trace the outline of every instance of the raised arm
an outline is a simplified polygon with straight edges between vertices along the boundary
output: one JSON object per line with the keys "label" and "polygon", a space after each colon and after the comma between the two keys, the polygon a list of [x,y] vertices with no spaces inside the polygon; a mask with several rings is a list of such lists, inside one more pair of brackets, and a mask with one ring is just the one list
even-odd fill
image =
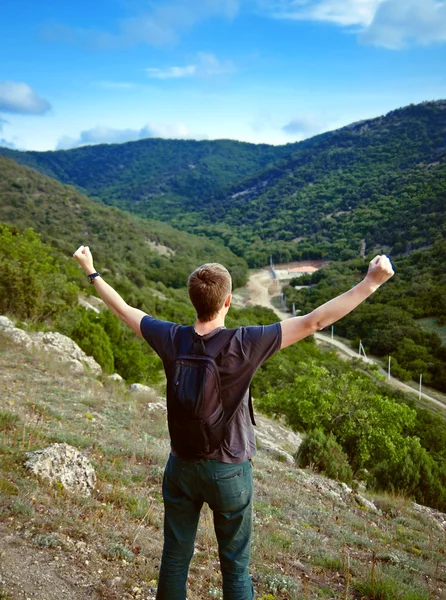
{"label": "raised arm", "polygon": [[[98,276],[93,279],[94,285],[100,296],[109,309],[122,321],[128,325],[142,338],[140,326],[141,320],[147,314],[142,311],[129,306],[113,288],[103,280],[101,276]],[[88,246],[80,246],[73,255],[76,260],[83,268],[87,276],[95,273],[93,258]]]}
{"label": "raised arm", "polygon": [[282,332],[282,349],[298,341],[319,330],[323,329],[343,317],[354,309],[376,290],[381,285],[393,276],[394,272],[388,256],[379,255],[370,262],[367,276],[352,289],[322,305],[307,315],[295,317],[281,322]]}

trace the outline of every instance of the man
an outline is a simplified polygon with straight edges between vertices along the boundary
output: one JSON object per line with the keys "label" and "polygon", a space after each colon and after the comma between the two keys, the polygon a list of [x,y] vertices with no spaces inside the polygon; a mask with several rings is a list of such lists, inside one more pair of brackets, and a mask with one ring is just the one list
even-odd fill
{"label": "man", "polygon": [[[350,312],[394,274],[390,261],[386,256],[378,256],[371,261],[366,278],[352,289],[326,303],[307,315],[295,317],[270,326],[238,328],[215,359],[221,382],[221,395],[224,407],[233,417],[229,424],[224,442],[217,450],[199,460],[190,460],[179,454],[173,444],[163,477],[164,521],[164,545],[158,585],[157,600],[185,600],[187,575],[194,548],[195,537],[201,508],[204,502],[208,503],[213,513],[223,580],[223,596],[225,600],[253,600],[254,590],[248,570],[252,527],[252,473],[251,460],[256,451],[253,424],[254,420],[249,390],[249,386],[256,369],[276,352],[331,324]],[[221,265],[213,263],[201,266],[190,275],[188,282],[189,297],[197,313],[195,326],[187,328],[151,317],[142,311],[131,307],[95,271],[92,256],[88,247],[81,246],[73,255],[94,284],[100,296],[114,314],[148,342],[163,360],[167,378],[167,397],[169,428],[172,437],[172,420],[175,415],[169,414],[169,400],[172,396],[172,375],[173,363],[178,354],[178,335],[187,335],[191,346],[196,342],[210,347],[224,327],[225,317],[230,307],[232,282],[229,272]]]}

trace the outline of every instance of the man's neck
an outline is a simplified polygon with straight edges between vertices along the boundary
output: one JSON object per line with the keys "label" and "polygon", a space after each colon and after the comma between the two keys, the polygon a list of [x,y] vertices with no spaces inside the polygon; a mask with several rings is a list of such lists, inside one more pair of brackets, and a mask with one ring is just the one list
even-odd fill
{"label": "man's neck", "polygon": [[211,321],[206,322],[202,322],[198,320],[197,321],[194,327],[195,332],[199,335],[203,336],[210,333],[216,329],[224,327],[225,322],[225,318],[223,315],[219,315]]}

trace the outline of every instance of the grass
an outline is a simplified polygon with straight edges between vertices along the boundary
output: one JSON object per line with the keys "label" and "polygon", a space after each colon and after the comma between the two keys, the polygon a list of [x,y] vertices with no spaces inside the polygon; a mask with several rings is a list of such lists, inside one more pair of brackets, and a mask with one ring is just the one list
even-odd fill
{"label": "grass", "polygon": [[[92,379],[71,377],[37,355],[24,353],[7,344],[0,356],[0,395],[3,401],[0,417],[0,519],[42,553],[64,553],[79,564],[98,595],[106,600],[119,600],[139,588],[143,597],[150,597],[148,590],[156,584],[163,540],[163,511],[161,485],[164,467],[169,451],[166,417],[147,411],[147,399],[129,394],[118,386],[100,385]],[[337,599],[432,600],[446,597],[445,537],[433,521],[417,512],[410,501],[398,496],[374,495],[380,514],[362,510],[353,503],[345,504],[333,499],[314,483],[323,479],[288,466],[259,451],[254,464],[255,489],[253,542],[251,566],[257,597],[263,600]],[[95,493],[89,498],[73,497],[59,487],[41,483],[28,475],[23,466],[26,451],[44,448],[53,441],[65,441],[81,449],[93,463],[98,479]],[[190,568],[188,600],[221,598],[221,577],[210,508],[204,507],[199,523],[195,554]]]}
{"label": "grass", "polygon": [[[381,568],[369,571],[366,576],[353,582],[353,588],[359,594],[361,598],[366,598],[372,600],[430,600],[432,597],[430,590],[413,583],[408,583],[401,574],[393,569],[393,572],[387,573]],[[407,578],[410,582],[411,577]]]}

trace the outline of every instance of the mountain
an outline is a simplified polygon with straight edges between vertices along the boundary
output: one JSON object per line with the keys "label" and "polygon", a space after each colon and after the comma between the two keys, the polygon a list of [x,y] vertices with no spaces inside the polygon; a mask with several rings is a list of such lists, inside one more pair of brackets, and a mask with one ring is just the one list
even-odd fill
{"label": "mountain", "polygon": [[428,245],[444,233],[446,206],[446,100],[396,110],[383,117],[358,123],[304,142],[289,157],[271,165],[234,186],[225,194],[219,194],[207,207],[209,225],[238,253],[242,252],[250,264],[264,264],[269,254],[275,250],[281,260],[325,257],[343,260],[359,256],[362,239],[366,242],[367,252],[387,246],[394,253]]}
{"label": "mountain", "polygon": [[281,260],[322,257],[348,259],[360,255],[361,241],[365,240],[367,251],[384,247],[397,253],[431,244],[444,231],[446,200],[446,101],[442,100],[396,109],[385,116],[360,122],[298,143],[279,147],[259,146],[228,141],[198,142],[163,140],[145,140],[118,145],[102,145],[55,152],[20,152],[4,149],[0,152],[68,183],[72,183],[96,198],[144,216],[156,217],[183,229],[221,239],[237,254],[245,257],[252,267],[266,264],[271,253]]}
{"label": "mountain", "polygon": [[228,140],[209,141],[146,139],[122,144],[106,144],[52,152],[20,152],[0,147],[0,153],[21,164],[29,166],[44,174],[55,178],[64,183],[73,184],[90,196],[100,198],[105,204],[113,204],[144,216],[167,220],[174,216],[179,206],[188,205],[192,199],[210,196],[216,190],[237,182],[253,172],[290,153],[292,145],[277,148],[265,144],[257,145]]}
{"label": "mountain", "polygon": [[237,257],[219,242],[211,241],[203,236],[197,236],[175,230],[167,224],[140,218],[123,212],[116,208],[104,206],[89,199],[70,186],[66,186],[29,168],[17,165],[14,161],[0,156],[0,221],[23,228],[30,227],[42,235],[42,239],[68,258],[80,244],[88,245],[92,248],[97,264],[121,280],[127,278],[140,288],[147,284],[152,286],[160,282],[169,287],[177,288],[184,287],[189,273],[200,264],[211,261],[223,262],[233,274],[235,286],[244,283],[247,269],[244,260]]}

